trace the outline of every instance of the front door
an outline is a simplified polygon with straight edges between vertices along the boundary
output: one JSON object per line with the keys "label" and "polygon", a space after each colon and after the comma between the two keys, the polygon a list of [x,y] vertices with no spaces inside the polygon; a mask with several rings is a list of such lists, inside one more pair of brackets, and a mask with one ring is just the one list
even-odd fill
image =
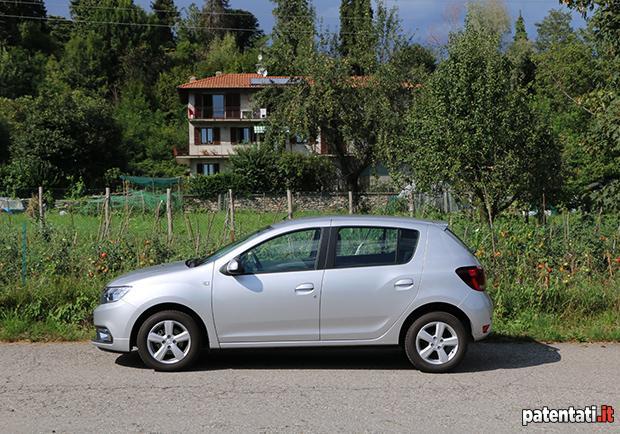
{"label": "front door", "polygon": [[328,259],[321,292],[321,317],[320,336],[321,340],[365,340],[378,338],[387,332],[414,299],[421,279],[423,262],[423,248],[416,248],[420,237],[420,230],[385,227],[342,226],[332,228]]}
{"label": "front door", "polygon": [[215,269],[213,281],[213,313],[219,341],[223,343],[240,342],[271,342],[319,340],[319,305],[323,270],[319,268],[319,253],[322,236],[322,228],[312,228],[281,234],[258,245],[241,254],[238,259],[243,274],[230,276]]}

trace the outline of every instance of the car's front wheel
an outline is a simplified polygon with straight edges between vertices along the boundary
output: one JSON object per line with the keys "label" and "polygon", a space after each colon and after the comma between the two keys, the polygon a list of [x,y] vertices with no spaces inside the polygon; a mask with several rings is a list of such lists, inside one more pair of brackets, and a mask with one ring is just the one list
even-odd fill
{"label": "car's front wheel", "polygon": [[465,328],[459,319],[447,312],[432,312],[422,316],[414,321],[409,328],[405,338],[405,351],[408,358],[414,367],[424,372],[439,373],[449,371],[461,362],[466,352],[468,341],[468,336]]}
{"label": "car's front wheel", "polygon": [[139,354],[144,363],[149,367],[159,371],[176,371],[184,369],[193,363],[199,356],[201,345],[201,331],[196,322],[190,315],[179,311],[169,310],[156,313],[149,317],[141,326],[137,335],[137,345]]}

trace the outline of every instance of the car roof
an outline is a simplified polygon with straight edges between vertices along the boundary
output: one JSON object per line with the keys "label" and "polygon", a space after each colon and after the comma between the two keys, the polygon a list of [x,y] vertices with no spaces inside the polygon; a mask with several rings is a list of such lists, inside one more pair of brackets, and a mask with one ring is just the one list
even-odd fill
{"label": "car roof", "polygon": [[336,215],[332,216],[307,217],[282,221],[272,225],[273,228],[284,228],[288,226],[297,226],[307,224],[328,225],[332,224],[337,225],[367,225],[380,224],[384,225],[389,224],[399,227],[412,225],[435,226],[444,229],[448,227],[448,223],[443,221],[437,221],[416,219],[407,217],[382,216],[366,215],[352,215],[340,216]]}

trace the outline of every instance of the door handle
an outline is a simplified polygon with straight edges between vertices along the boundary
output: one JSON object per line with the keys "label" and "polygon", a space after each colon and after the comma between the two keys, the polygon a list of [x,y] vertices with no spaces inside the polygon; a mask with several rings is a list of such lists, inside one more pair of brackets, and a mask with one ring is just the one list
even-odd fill
{"label": "door handle", "polygon": [[296,292],[300,294],[304,294],[311,293],[314,289],[314,285],[311,283],[306,283],[298,285],[295,289],[295,293]]}
{"label": "door handle", "polygon": [[407,289],[412,286],[413,286],[414,283],[413,279],[407,278],[405,279],[401,279],[397,281],[394,283],[394,287],[400,289]]}

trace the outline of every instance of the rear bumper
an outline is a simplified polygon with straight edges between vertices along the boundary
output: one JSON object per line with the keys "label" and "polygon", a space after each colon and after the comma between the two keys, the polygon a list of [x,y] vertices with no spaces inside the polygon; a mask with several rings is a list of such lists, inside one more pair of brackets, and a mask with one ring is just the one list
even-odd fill
{"label": "rear bumper", "polygon": [[465,312],[469,319],[471,324],[471,330],[474,341],[478,341],[485,338],[491,333],[492,327],[492,321],[493,307],[492,300],[486,292],[472,291],[463,301],[458,307]]}
{"label": "rear bumper", "polygon": [[93,345],[103,350],[115,352],[131,352],[130,339],[133,315],[135,314],[136,308],[128,303],[124,302],[121,298],[121,300],[111,303],[99,305],[95,310],[93,314],[93,320],[95,327],[106,328],[111,336],[112,342],[103,342],[96,340],[91,341]]}

